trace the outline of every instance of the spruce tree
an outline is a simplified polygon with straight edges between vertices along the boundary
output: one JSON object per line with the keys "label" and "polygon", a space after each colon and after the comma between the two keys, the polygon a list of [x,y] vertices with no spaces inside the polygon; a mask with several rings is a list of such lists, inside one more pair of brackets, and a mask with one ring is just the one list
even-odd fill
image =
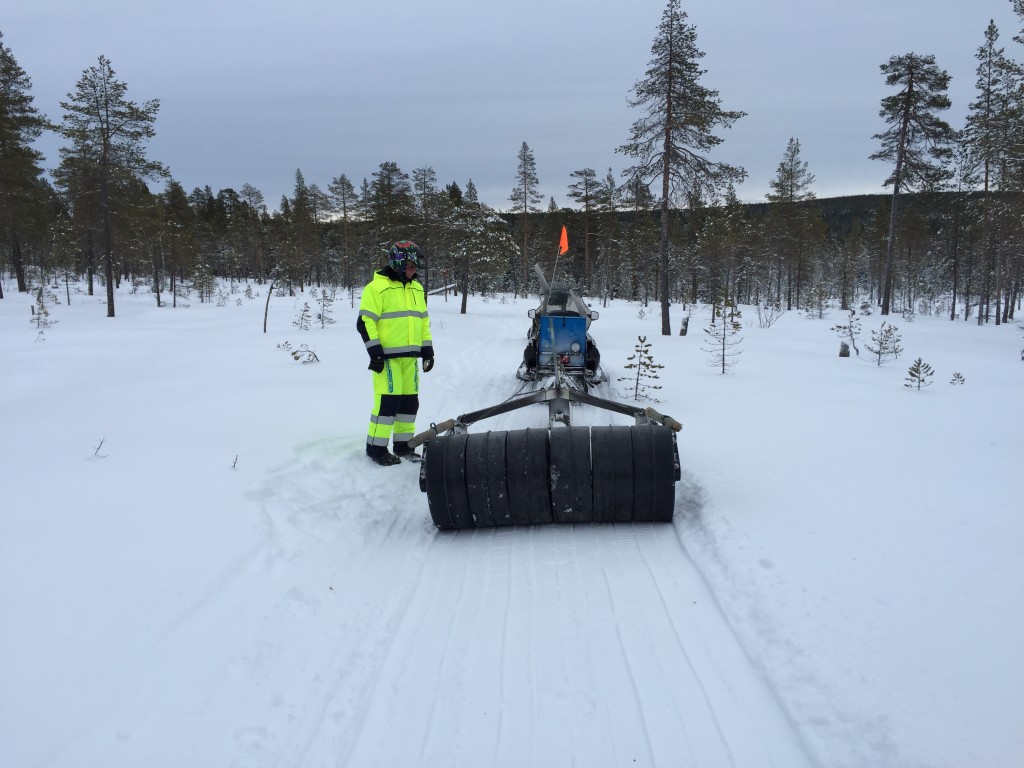
{"label": "spruce tree", "polygon": [[976,99],[970,104],[962,139],[971,165],[969,170],[978,175],[981,184],[982,244],[987,269],[994,279],[993,289],[984,291],[985,310],[979,310],[979,323],[986,319],[990,295],[995,304],[995,324],[1000,325],[1003,320],[1001,309],[1003,302],[1012,303],[1012,298],[1006,296],[1007,270],[996,241],[1002,239],[996,235],[993,221],[996,206],[991,194],[997,187],[1009,192],[1018,186],[1015,169],[1019,160],[1022,67],[1007,58],[1003,48],[997,45],[999,36],[997,26],[991,21],[986,29],[984,42],[977,52]]}
{"label": "spruce tree", "polygon": [[322,288],[320,294],[316,299],[319,306],[319,310],[315,318],[320,324],[322,329],[325,329],[327,325],[335,324],[335,320],[333,316],[334,290],[329,292],[326,288]]}
{"label": "spruce tree", "polygon": [[651,258],[651,254],[656,252],[658,247],[658,232],[655,220],[650,213],[655,204],[654,198],[649,189],[638,177],[633,177],[626,182],[620,190],[622,207],[630,212],[623,239],[624,256],[627,263],[623,265],[627,280],[623,281],[627,291],[626,297],[632,301],[641,301],[646,308],[649,302],[652,286],[652,278],[656,274],[657,264]]}
{"label": "spruce tree", "polygon": [[712,160],[709,155],[723,140],[713,132],[718,128],[728,128],[746,113],[723,110],[718,92],[702,85],[700,81],[706,71],[698,65],[704,54],[697,46],[696,27],[690,24],[679,0],[669,0],[652,46],[652,56],[644,78],[634,85],[629,105],[644,110],[644,116],[633,124],[628,142],[616,150],[636,161],[624,174],[647,184],[660,178],[660,278],[658,291],[662,310],[662,335],[671,335],[669,275],[675,272],[669,269],[669,210],[673,200],[687,202],[715,199],[728,184],[742,182],[747,173],[740,167]]}
{"label": "spruce tree", "polygon": [[37,328],[41,332],[55,324],[58,321],[51,319],[48,307],[49,303],[59,303],[55,294],[49,291],[45,285],[40,285],[36,290],[36,300],[32,312],[32,317],[31,321]]}
{"label": "spruce tree", "polygon": [[[471,180],[466,186],[466,194],[461,205],[452,205],[443,222],[445,229],[451,234],[451,241],[448,247],[452,266],[452,275],[457,277],[461,294],[460,314],[467,314],[469,294],[475,283],[478,287],[496,282],[509,268],[508,258],[516,259],[519,247],[508,230],[507,224],[495,211],[485,204],[475,201],[476,191]],[[469,201],[471,191],[474,201]]]}
{"label": "spruce tree", "polygon": [[930,365],[926,363],[925,364],[920,356],[914,362],[909,369],[904,386],[908,388],[919,390],[924,387],[928,386],[933,382],[929,381],[935,372]]}
{"label": "spruce tree", "polygon": [[412,189],[418,210],[422,213],[426,213],[429,209],[431,196],[437,192],[437,176],[435,170],[430,165],[412,170]]}
{"label": "spruce tree", "polygon": [[397,233],[408,225],[413,204],[413,191],[409,176],[394,162],[383,162],[372,175],[373,180],[369,185],[366,212],[377,228],[375,239],[379,242],[398,239],[403,235]]}
{"label": "spruce tree", "polygon": [[527,292],[529,251],[529,214],[541,212],[537,205],[543,200],[538,191],[539,183],[536,170],[536,163],[533,151],[524,140],[517,155],[516,183],[508,199],[514,204],[513,210],[521,214],[521,232],[522,236],[521,257],[521,272],[513,287],[517,295],[520,287],[524,296]]}
{"label": "spruce tree", "polygon": [[344,173],[332,180],[328,186],[329,197],[336,224],[338,228],[338,237],[337,246],[340,265],[342,283],[350,286],[353,282],[354,269],[353,256],[353,236],[354,222],[357,216],[358,210],[357,204],[358,198],[353,184]]}
{"label": "spruce tree", "polygon": [[568,196],[579,204],[582,209],[583,234],[584,274],[584,283],[586,291],[589,295],[591,288],[592,242],[593,236],[593,216],[598,204],[599,186],[596,171],[590,167],[574,171],[569,175],[577,181],[570,184],[568,190]]}
{"label": "spruce tree", "polygon": [[200,254],[195,263],[192,274],[192,286],[197,293],[201,304],[211,300],[217,285],[216,279],[210,266],[207,262],[203,254]]}
{"label": "spruce tree", "polygon": [[621,224],[617,215],[621,196],[613,170],[609,167],[604,178],[599,184],[595,198],[595,209],[598,215],[596,239],[597,243],[597,268],[600,293],[606,306],[611,293],[618,290],[623,283],[621,254],[622,246],[620,234]]}
{"label": "spruce tree", "polygon": [[711,323],[703,330],[706,335],[704,349],[708,354],[708,363],[711,367],[718,368],[723,375],[727,373],[735,366],[741,351],[737,348],[742,342],[742,336],[739,335],[742,327],[739,321],[741,314],[732,299],[723,292],[717,298],[712,307]]}
{"label": "spruce tree", "polygon": [[454,181],[444,187],[444,193],[448,198],[449,202],[456,206],[462,205],[464,202],[464,195],[462,190],[458,183]]}
{"label": "spruce tree", "polygon": [[790,310],[801,304],[801,292],[806,279],[806,262],[816,241],[824,238],[821,216],[804,204],[816,197],[811,187],[816,177],[809,172],[807,163],[800,158],[800,140],[791,137],[774,176],[769,183],[771,190],[765,198],[775,205],[769,206],[767,227],[777,260],[775,291],[775,302],[782,303],[782,278],[786,277],[786,309]]}
{"label": "spruce tree", "polygon": [[22,254],[20,233],[26,220],[34,217],[43,207],[41,196],[42,154],[32,147],[32,142],[50,127],[45,117],[33,105],[30,79],[3,42],[3,35],[0,31],[0,229],[10,249],[10,256],[19,292],[28,292],[28,287]]}
{"label": "spruce tree", "polygon": [[293,323],[294,326],[300,330],[305,331],[309,330],[311,325],[312,315],[309,304],[308,302],[304,302],[302,308]]}
{"label": "spruce tree", "polygon": [[307,188],[309,212],[310,239],[311,273],[307,279],[310,284],[315,283],[318,288],[322,287],[325,280],[334,281],[335,277],[330,274],[331,269],[324,246],[324,236],[325,226],[329,219],[331,207],[331,197],[316,184],[309,184]]}

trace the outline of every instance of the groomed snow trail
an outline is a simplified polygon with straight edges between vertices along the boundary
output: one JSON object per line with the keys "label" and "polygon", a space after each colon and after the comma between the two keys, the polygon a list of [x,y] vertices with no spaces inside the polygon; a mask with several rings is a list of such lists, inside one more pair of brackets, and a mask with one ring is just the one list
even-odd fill
{"label": "groomed snow trail", "polygon": [[[212,594],[166,636],[149,677],[96,727],[60,751],[53,764],[75,766],[79,755],[106,754],[109,766],[202,764],[232,766],[658,766],[807,766],[805,753],[770,692],[740,648],[681,542],[682,521],[674,525],[557,526],[439,533],[432,526],[412,463],[385,469],[368,465],[355,438],[307,445],[248,495],[259,508],[265,532],[263,546],[236,574],[211,586]],[[384,481],[407,491],[382,500],[378,485]]]}
{"label": "groomed snow trail", "polygon": [[[341,521],[337,524],[362,526],[367,556],[351,567],[340,566],[334,584],[345,614],[373,613],[371,620],[346,624],[347,633],[369,623],[365,636],[329,659],[334,683],[320,691],[321,712],[309,721],[305,763],[335,765],[590,765],[797,766],[807,761],[765,684],[755,674],[682,546],[679,527],[668,525],[560,526],[435,533],[418,494],[393,518]],[[294,516],[300,499],[287,497],[287,471],[275,478],[273,503],[263,502],[269,517]],[[415,487],[416,466],[402,465],[400,483]],[[372,469],[363,476],[372,486],[387,470]]]}

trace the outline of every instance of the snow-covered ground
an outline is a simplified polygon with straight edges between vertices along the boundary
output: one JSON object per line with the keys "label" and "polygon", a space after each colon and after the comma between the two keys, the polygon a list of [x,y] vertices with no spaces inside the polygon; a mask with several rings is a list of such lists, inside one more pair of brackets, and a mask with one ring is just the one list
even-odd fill
{"label": "snow-covered ground", "polygon": [[[268,334],[262,332],[264,296],[159,309],[150,293],[118,293],[116,319],[106,319],[103,298],[78,294],[50,311],[57,323],[40,336],[30,322],[31,299],[6,287],[0,306],[0,766],[47,766],[599,766],[1000,768],[1024,765],[1024,540],[1021,330],[930,318],[896,319],[905,353],[886,365],[838,357],[837,311],[819,321],[791,311],[766,330],[747,309],[741,355],[732,375],[718,375],[702,348],[708,315],[697,309],[687,336],[661,337],[658,309],[612,302],[592,328],[611,380],[601,394],[623,400],[626,358],[645,334],[662,369],[658,409],[682,421],[675,521],[660,525],[559,526],[437,533],[412,464],[379,469],[362,456],[371,385],[348,296],[338,296],[332,327],[302,331],[292,325],[304,299],[272,298]],[[532,300],[473,298],[464,317],[455,300],[430,302],[438,365],[423,378],[419,427],[504,400],[514,389]],[[545,425],[546,408],[537,406],[479,424],[474,430]],[[932,386],[916,392],[902,386],[910,363],[919,355],[936,370]],[[279,344],[313,348],[320,364],[300,365]],[[578,409],[579,423],[629,423],[610,413]],[[882,318],[864,317],[861,351]]]}

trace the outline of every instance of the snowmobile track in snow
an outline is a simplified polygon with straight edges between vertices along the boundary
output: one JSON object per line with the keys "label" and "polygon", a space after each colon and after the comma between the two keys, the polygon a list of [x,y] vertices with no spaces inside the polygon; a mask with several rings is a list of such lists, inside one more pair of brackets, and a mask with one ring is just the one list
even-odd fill
{"label": "snowmobile track in snow", "polygon": [[[328,686],[321,683],[319,713],[306,722],[308,755],[328,741],[343,766],[422,764],[470,765],[633,764],[660,765],[787,766],[807,764],[806,756],[770,691],[751,666],[685,550],[678,527],[646,524],[562,525],[434,533],[425,517],[407,509],[388,525],[374,526],[357,563],[343,569],[350,582],[344,613],[371,626],[333,649],[324,660],[335,671]],[[530,744],[559,744],[559,752],[539,754]]]}

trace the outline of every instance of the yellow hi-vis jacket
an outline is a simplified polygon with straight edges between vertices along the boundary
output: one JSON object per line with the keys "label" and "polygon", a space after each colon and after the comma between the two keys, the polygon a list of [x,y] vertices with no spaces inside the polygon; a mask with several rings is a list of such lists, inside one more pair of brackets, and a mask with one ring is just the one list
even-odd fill
{"label": "yellow hi-vis jacket", "polygon": [[434,357],[429,319],[422,285],[415,279],[404,282],[394,279],[387,274],[387,269],[375,273],[373,280],[365,287],[361,298],[357,327],[370,357],[381,355],[386,358],[407,357]]}

